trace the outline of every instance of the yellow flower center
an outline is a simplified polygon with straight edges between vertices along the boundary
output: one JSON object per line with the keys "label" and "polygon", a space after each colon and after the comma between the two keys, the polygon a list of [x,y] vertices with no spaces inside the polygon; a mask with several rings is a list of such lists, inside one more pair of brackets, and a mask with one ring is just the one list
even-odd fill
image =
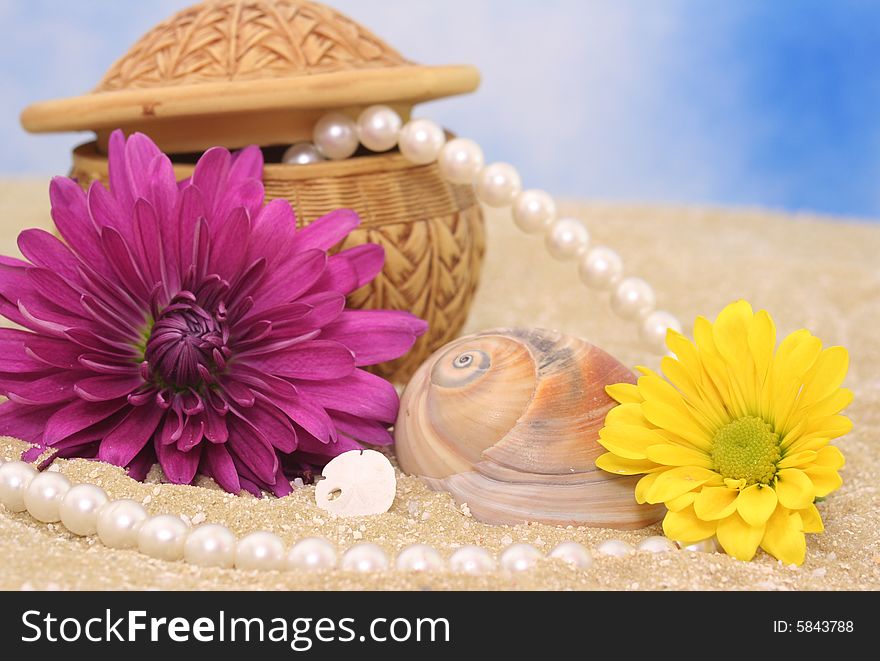
{"label": "yellow flower center", "polygon": [[714,436],[711,454],[715,468],[723,477],[738,480],[745,479],[748,485],[758,483],[769,484],[777,472],[777,464],[781,457],[779,442],[779,437],[765,421],[758,417],[748,416],[736,420],[722,427]]}

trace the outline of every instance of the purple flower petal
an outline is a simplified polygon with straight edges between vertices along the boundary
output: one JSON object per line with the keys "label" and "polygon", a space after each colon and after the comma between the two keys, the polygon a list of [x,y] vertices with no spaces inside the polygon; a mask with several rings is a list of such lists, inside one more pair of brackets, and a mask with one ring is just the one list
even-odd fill
{"label": "purple flower petal", "polygon": [[152,290],[154,284],[167,281],[164,272],[163,238],[160,233],[158,219],[153,207],[147,200],[141,198],[135,201],[133,213],[133,230],[136,238],[133,243],[135,247],[134,255],[139,272],[143,275],[148,289]]}
{"label": "purple flower petal", "polygon": [[73,369],[79,366],[78,357],[85,352],[82,347],[63,339],[58,339],[29,333],[24,341],[25,353],[43,365],[65,369]]}
{"label": "purple flower petal", "polygon": [[221,444],[228,440],[228,429],[226,423],[225,417],[217,412],[214,408],[209,406],[206,409],[203,415],[204,424],[204,433],[205,437],[209,442]]}
{"label": "purple flower petal", "polygon": [[[366,243],[340,252],[335,255],[334,259],[344,259],[353,266],[357,274],[355,289],[359,288],[372,281],[381,271],[384,265],[385,257],[384,248],[379,244]],[[346,294],[351,292],[346,290]]]}
{"label": "purple flower petal", "polygon": [[343,312],[338,319],[326,327],[322,333],[321,338],[336,341],[344,345],[354,352],[356,364],[360,366],[371,365],[394,359],[404,355],[427,329],[427,324],[411,314],[404,312],[381,310],[359,310]]}
{"label": "purple flower petal", "polygon": [[80,186],[72,180],[64,177],[54,177],[50,184],[50,199],[52,207],[52,217],[61,236],[76,255],[93,269],[104,275],[109,274],[109,269],[100,245],[98,232],[89,214],[85,194]]}
{"label": "purple flower petal", "polygon": [[136,374],[127,378],[114,375],[96,376],[77,380],[74,386],[75,393],[84,400],[95,402],[115,399],[129,395],[145,383],[140,376]]}
{"label": "purple flower petal", "polygon": [[226,187],[228,177],[231,164],[231,155],[227,149],[220,147],[215,147],[206,151],[199,159],[194,169],[192,177],[192,185],[200,190],[206,203],[209,218],[213,220],[215,211],[218,206]]}
{"label": "purple flower petal", "polygon": [[32,333],[15,329],[1,328],[0,333],[0,355],[3,359],[0,363],[0,371],[13,373],[43,371],[47,368],[46,364],[36,359],[27,352],[26,345],[29,339],[41,337]]}
{"label": "purple flower petal", "polygon": [[[102,185],[101,181],[94,181],[89,187],[87,197],[87,205],[89,214],[92,220],[92,225],[99,235],[104,228],[112,228],[128,239],[133,239],[133,233],[129,217],[129,212],[123,211],[123,207],[115,196]],[[126,208],[133,209],[135,203],[134,199]]]}
{"label": "purple flower petal", "polygon": [[53,270],[60,276],[69,282],[79,285],[83,283],[79,271],[80,263],[67,246],[51,234],[41,229],[26,229],[20,233],[18,239],[18,245],[24,256],[34,265]]}
{"label": "purple flower petal", "polygon": [[[130,136],[126,142],[124,151],[125,161],[125,172],[128,182],[128,187],[133,201],[140,197],[148,197],[152,178],[151,167],[156,157],[161,156],[161,152],[148,136],[137,132]],[[125,209],[131,209],[127,205]]]}
{"label": "purple flower petal", "polygon": [[230,214],[237,209],[243,210],[249,219],[257,216],[262,206],[264,198],[264,188],[261,180],[252,178],[241,181],[235,184],[231,183],[219,201],[214,211],[214,217],[218,223],[223,223],[218,227],[225,228],[227,220]]}
{"label": "purple flower petal", "polygon": [[30,443],[41,443],[44,439],[44,432],[47,417],[51,415],[56,407],[40,407],[21,405],[11,401],[0,403],[0,436],[11,436]]}
{"label": "purple flower petal", "polygon": [[135,196],[131,189],[127,172],[125,152],[126,140],[124,133],[118,129],[111,133],[108,146],[108,165],[110,189],[118,202],[125,208],[131,208],[134,202]]}
{"label": "purple flower petal", "polygon": [[166,445],[155,445],[156,454],[165,475],[172,484],[190,484],[193,480],[200,462],[202,450],[201,446],[197,446],[187,452],[180,451],[174,444]]}
{"label": "purple flower petal", "polygon": [[290,453],[296,449],[296,433],[288,417],[277,408],[264,402],[259,402],[252,408],[241,414],[255,429],[259,429],[270,443],[281,452]]}
{"label": "purple flower petal", "polygon": [[151,467],[155,464],[157,460],[153,445],[148,443],[129,464],[127,468],[128,475],[133,479],[140,481],[144,481],[149,473]]}
{"label": "purple flower petal", "polygon": [[257,259],[263,258],[274,264],[275,259],[279,254],[286,258],[290,256],[295,241],[296,231],[296,220],[292,209],[287,201],[282,199],[271,200],[254,218],[247,262],[251,263]]}
{"label": "purple flower petal", "polygon": [[393,444],[393,438],[388,430],[387,425],[344,413],[333,411],[330,416],[339,430],[346,435],[362,443],[381,446]]}
{"label": "purple flower petal", "polygon": [[241,206],[229,212],[222,227],[214,230],[212,234],[213,243],[211,252],[210,271],[219,275],[223,278],[230,281],[240,272],[243,266],[247,249],[247,238],[250,233],[250,224],[247,213]]}
{"label": "purple flower petal", "polygon": [[356,440],[340,434],[339,438],[331,443],[324,443],[319,439],[305,432],[298,431],[298,450],[297,454],[306,461],[319,465],[325,464],[329,459],[347,451],[363,449],[361,445]]}
{"label": "purple flower petal", "polygon": [[274,449],[262,433],[256,429],[248,422],[239,418],[232,418],[227,421],[230,433],[229,440],[226,444],[228,448],[259,480],[268,485],[273,484],[275,480],[278,466],[278,460]]}
{"label": "purple flower petal", "polygon": [[[332,420],[324,408],[311,398],[295,391],[291,386],[291,391],[286,392],[280,389],[274,392],[272,396],[264,396],[265,399],[280,409],[294,422],[308,433],[324,443],[336,442],[338,435]],[[301,437],[297,432],[298,442]]]}
{"label": "purple flower petal", "polygon": [[315,381],[307,383],[309,396],[320,406],[367,419],[381,421],[391,425],[396,419],[399,406],[399,398],[395,389],[388,381],[358,368],[350,375],[339,380]]}
{"label": "purple flower petal", "polygon": [[155,211],[160,227],[160,233],[171,241],[176,235],[176,227],[174,226],[175,212],[180,194],[171,160],[164,154],[159,153],[150,163],[148,176],[149,184],[144,198]]}
{"label": "purple flower petal", "polygon": [[[229,173],[229,181],[241,181],[247,179],[261,180],[262,176],[264,159],[261,149],[255,145],[250,145],[238,151],[232,155],[232,164]],[[262,195],[260,199],[260,204],[262,204]]]}
{"label": "purple flower petal", "polygon": [[354,211],[349,209],[338,209],[314,221],[298,232],[296,236],[296,248],[301,251],[312,249],[328,250],[344,239],[354,229],[360,224],[360,219]]}
{"label": "purple flower petal", "polygon": [[237,470],[225,446],[212,444],[205,447],[203,453],[203,464],[205,468],[205,472],[213,478],[217,484],[230,493],[237,494],[242,490]]}
{"label": "purple flower petal", "polygon": [[98,457],[103,461],[119,466],[127,466],[144,447],[156,431],[157,426],[165,413],[160,407],[146,405],[132,408],[126,418],[101,441]]}
{"label": "purple flower petal", "polygon": [[355,367],[354,357],[351,351],[339,342],[317,340],[298,344],[271,354],[249,357],[248,364],[259,369],[282,376],[306,380],[321,380],[341,378],[352,373]]}
{"label": "purple flower petal", "polygon": [[120,400],[101,402],[87,402],[79,398],[62,407],[56,408],[54,413],[45,423],[44,442],[48,445],[52,445],[73,434],[104,420],[126,406],[125,400]]}
{"label": "purple flower petal", "polygon": [[257,317],[259,312],[284,303],[292,302],[311,288],[321,275],[326,267],[327,261],[327,255],[321,250],[308,250],[294,256],[286,263],[277,265],[275,269],[267,275],[261,287],[259,300],[244,321]]}
{"label": "purple flower petal", "polygon": [[73,371],[62,371],[33,380],[29,380],[8,391],[6,395],[12,401],[22,404],[38,406],[66,402],[75,398],[74,386],[83,374]]}

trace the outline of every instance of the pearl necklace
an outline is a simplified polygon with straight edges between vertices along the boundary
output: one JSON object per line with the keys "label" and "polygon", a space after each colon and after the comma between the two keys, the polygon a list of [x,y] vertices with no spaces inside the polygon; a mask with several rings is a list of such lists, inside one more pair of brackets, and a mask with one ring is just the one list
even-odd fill
{"label": "pearl necklace", "polygon": [[[21,461],[0,462],[0,502],[11,512],[26,512],[36,520],[47,524],[60,522],[75,536],[96,536],[107,548],[136,550],[145,555],[165,561],[184,561],[193,566],[262,571],[277,570],[304,571],[337,569],[356,572],[381,572],[392,568],[384,549],[373,543],[361,543],[348,548],[337,560],[337,550],[328,540],[316,537],[303,538],[288,549],[277,535],[268,531],[254,531],[239,539],[224,525],[206,523],[193,528],[178,515],[162,514],[150,517],[141,504],[129,499],[110,500],[102,487],[87,483],[73,484],[58,471],[37,472],[32,465]],[[424,544],[409,545],[397,553],[393,566],[398,571],[409,572],[445,570],[460,574],[479,575],[498,570],[519,572],[531,569],[544,559],[543,553],[529,543],[512,543],[496,559],[487,549],[473,545],[459,547],[446,562],[437,550]],[[676,550],[676,545],[664,536],[650,536],[634,547],[625,541],[614,539],[604,541],[592,552],[577,542],[565,541],[556,546],[546,557],[568,563],[581,570],[593,566],[593,555],[623,557],[638,552],[660,553]],[[688,551],[715,552],[714,540],[706,541],[684,547]]]}
{"label": "pearl necklace", "polygon": [[340,160],[353,156],[360,144],[372,152],[384,152],[397,147],[402,155],[415,165],[426,165],[436,161],[444,178],[452,184],[473,184],[478,200],[492,208],[511,208],[513,219],[518,228],[528,234],[544,234],[546,251],[557,261],[578,261],[580,280],[591,289],[610,292],[611,309],[621,318],[638,324],[641,340],[654,353],[664,353],[667,329],[682,330],[679,320],[669,312],[655,309],[656,299],[652,287],[640,277],[623,277],[623,262],[618,253],[606,246],[591,246],[588,229],[576,218],[558,217],[556,202],[547,192],[539,190],[522,190],[521,178],[514,167],[506,163],[485,164],[482,149],[471,139],[457,138],[447,142],[445,130],[429,119],[414,119],[403,125],[399,115],[390,107],[377,105],[366,108],[356,121],[344,114],[336,112],[325,114],[315,125],[312,143],[299,143],[291,146],[284,154],[283,161],[290,164],[306,165],[327,159]]}

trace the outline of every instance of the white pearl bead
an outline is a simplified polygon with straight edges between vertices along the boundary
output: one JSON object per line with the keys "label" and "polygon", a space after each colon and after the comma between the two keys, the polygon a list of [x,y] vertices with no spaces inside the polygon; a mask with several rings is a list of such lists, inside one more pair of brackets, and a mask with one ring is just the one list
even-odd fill
{"label": "white pearl bead", "polygon": [[456,138],[447,143],[440,152],[438,163],[442,176],[448,181],[455,184],[470,184],[474,182],[477,175],[484,166],[484,157],[480,146],[474,141],[464,138]]}
{"label": "white pearl bead", "polygon": [[683,330],[681,324],[675,316],[665,311],[657,310],[647,315],[642,322],[640,326],[640,336],[647,346],[658,353],[664,353],[666,350],[666,338],[668,329],[672,329],[680,333]]}
{"label": "white pearl bead", "polygon": [[622,557],[630,555],[635,552],[635,548],[630,544],[621,540],[613,539],[602,542],[596,549],[596,554],[615,557]]}
{"label": "white pearl bead", "polygon": [[81,536],[94,535],[97,531],[97,513],[108,501],[108,497],[105,491],[96,485],[84,483],[71,487],[63,497],[59,509],[61,523],[71,532]]}
{"label": "white pearl bead", "polygon": [[532,568],[542,556],[541,552],[532,545],[523,543],[509,545],[501,554],[499,560],[500,565],[503,569],[514,572],[518,572],[525,571]]}
{"label": "white pearl bead", "polygon": [[326,539],[315,537],[302,539],[293,546],[287,557],[287,568],[294,570],[327,570],[332,569],[336,566],[337,558],[335,547]]}
{"label": "white pearl bead", "polygon": [[149,517],[141,504],[133,500],[122,499],[107,503],[97,513],[96,527],[98,536],[102,543],[109,548],[126,549],[138,547],[138,531],[141,525]]}
{"label": "white pearl bead", "polygon": [[579,543],[570,541],[559,543],[550,553],[548,557],[561,560],[581,569],[590,568],[593,564],[593,557],[589,550]]}
{"label": "white pearl bead", "polygon": [[388,568],[388,559],[384,551],[378,545],[371,543],[362,543],[349,548],[343,555],[341,559],[340,568],[345,571],[368,572],[382,571]]}
{"label": "white pearl bead", "polygon": [[545,241],[546,249],[553,258],[560,261],[567,261],[575,259],[581,256],[586,252],[589,242],[589,233],[587,229],[579,220],[572,218],[561,218],[550,225],[547,230]]}
{"label": "white pearl bead", "polygon": [[37,520],[46,523],[52,523],[60,521],[59,507],[62,499],[71,486],[69,480],[64,476],[56,472],[47,471],[36,475],[31,481],[24,493],[24,502],[29,513]]}
{"label": "white pearl bead", "polygon": [[182,559],[185,541],[189,530],[187,524],[178,517],[173,515],[159,515],[148,519],[141,524],[138,531],[138,549],[143,553],[157,559],[169,561],[177,561]]}
{"label": "white pearl bead", "polygon": [[28,486],[37,473],[33,466],[23,461],[9,461],[0,466],[0,502],[9,510],[13,512],[22,512],[26,510],[24,499],[24,494]]}
{"label": "white pearl bead", "polygon": [[670,540],[663,536],[651,536],[641,541],[637,546],[637,550],[642,552],[661,553],[676,550],[676,545]]}
{"label": "white pearl bead", "polygon": [[653,290],[649,284],[641,278],[629,277],[619,282],[613,291],[610,299],[612,310],[623,319],[636,320],[643,318],[653,310],[655,303],[655,296]]}
{"label": "white pearl bead", "polygon": [[399,148],[404,157],[414,164],[426,164],[437,160],[446,140],[444,131],[439,125],[429,119],[416,119],[407,123],[400,132],[398,143]]}
{"label": "white pearl bead", "polygon": [[609,289],[617,283],[622,275],[623,265],[621,258],[616,252],[606,246],[596,246],[586,252],[579,264],[579,272],[582,282],[592,288],[599,290]]}
{"label": "white pearl bead", "polygon": [[415,544],[402,549],[398,555],[396,561],[396,569],[407,572],[436,571],[443,568],[443,560],[440,554],[430,546],[422,544]]}
{"label": "white pearl bead", "polygon": [[479,200],[489,206],[498,208],[511,205],[521,189],[521,181],[518,173],[513,166],[506,163],[498,162],[484,167],[477,175],[475,186],[476,194]]}
{"label": "white pearl bead", "polygon": [[382,152],[390,150],[397,144],[402,122],[400,116],[390,107],[383,105],[375,105],[367,108],[361,113],[357,121],[358,131],[361,143],[368,149],[374,152]]}
{"label": "white pearl bead", "polygon": [[320,162],[324,160],[323,156],[316,146],[310,143],[299,143],[291,146],[284,153],[282,159],[282,163],[297,165],[306,165]]}
{"label": "white pearl bead", "polygon": [[236,547],[236,537],[227,527],[217,524],[203,524],[189,533],[184,544],[184,560],[190,564],[202,567],[209,567],[232,568],[234,564]]}
{"label": "white pearl bead", "polygon": [[468,545],[459,548],[450,556],[449,563],[451,570],[458,573],[473,575],[479,575],[491,572],[496,568],[495,558],[486,550],[478,546]]}
{"label": "white pearl bead", "polygon": [[521,230],[527,233],[539,233],[545,231],[553,222],[556,218],[557,210],[554,198],[544,191],[538,190],[527,190],[517,195],[512,210],[514,222]]}
{"label": "white pearl bead", "polygon": [[235,553],[235,567],[244,570],[258,570],[265,571],[283,569],[285,554],[285,546],[282,540],[276,535],[267,531],[258,531],[249,534],[238,542]]}
{"label": "white pearl bead", "polygon": [[316,124],[313,131],[313,142],[324,157],[333,160],[342,160],[348,158],[356,152],[359,142],[357,126],[353,119],[342,113],[334,112],[323,115]]}
{"label": "white pearl bead", "polygon": [[714,537],[685,545],[678,543],[679,547],[683,550],[691,552],[712,553],[717,551],[716,539]]}

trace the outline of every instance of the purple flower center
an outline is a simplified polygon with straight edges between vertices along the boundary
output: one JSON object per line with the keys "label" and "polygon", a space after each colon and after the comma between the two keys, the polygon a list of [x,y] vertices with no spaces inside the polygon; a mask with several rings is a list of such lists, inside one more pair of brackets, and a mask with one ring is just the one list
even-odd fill
{"label": "purple flower center", "polygon": [[199,304],[195,295],[188,291],[181,291],[161,312],[153,326],[146,344],[145,358],[149,377],[161,385],[183,390],[214,382],[214,375],[223,372],[231,352],[227,345],[229,337],[225,306],[221,302],[212,313]]}

